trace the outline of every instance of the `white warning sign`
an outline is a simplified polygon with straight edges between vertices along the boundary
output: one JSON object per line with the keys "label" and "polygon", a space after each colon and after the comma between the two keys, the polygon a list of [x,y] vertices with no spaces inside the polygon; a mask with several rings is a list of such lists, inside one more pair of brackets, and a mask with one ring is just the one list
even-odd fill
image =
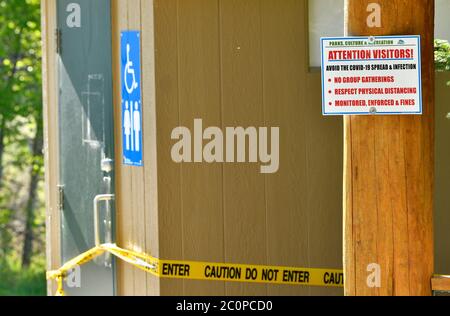
{"label": "white warning sign", "polygon": [[361,37],[321,38],[322,64],[322,71],[323,115],[369,115],[422,114],[421,54],[420,45],[420,36],[384,36],[380,37]]}

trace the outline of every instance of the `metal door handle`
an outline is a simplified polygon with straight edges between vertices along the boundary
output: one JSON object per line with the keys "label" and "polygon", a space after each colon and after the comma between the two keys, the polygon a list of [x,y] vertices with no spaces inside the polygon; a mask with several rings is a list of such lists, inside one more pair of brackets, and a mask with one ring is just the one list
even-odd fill
{"label": "metal door handle", "polygon": [[100,246],[100,240],[99,219],[99,209],[98,207],[100,202],[105,201],[111,201],[115,199],[115,195],[113,194],[104,194],[100,195],[97,195],[94,199],[93,212],[94,210],[94,221],[95,241],[95,245],[96,247]]}

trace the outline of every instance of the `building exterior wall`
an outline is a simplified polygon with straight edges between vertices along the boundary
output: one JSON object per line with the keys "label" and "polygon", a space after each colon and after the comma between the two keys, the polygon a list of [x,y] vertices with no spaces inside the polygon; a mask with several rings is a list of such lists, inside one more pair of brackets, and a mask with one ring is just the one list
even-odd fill
{"label": "building exterior wall", "polygon": [[[156,93],[159,228],[160,254],[162,258],[226,262],[315,267],[342,268],[342,124],[339,118],[324,119],[321,115],[319,73],[309,73],[308,52],[307,1],[290,0],[178,1],[155,1]],[[176,165],[170,158],[172,129],[178,126],[188,126],[192,131],[194,118],[202,118],[205,126],[233,127],[237,126],[280,127],[280,170],[274,175],[260,175],[258,165],[227,164],[223,165],[193,164]],[[340,290],[333,289],[239,284],[210,283],[190,281],[161,281],[161,294],[273,295],[284,294],[308,295],[313,294],[342,294]]]}
{"label": "building exterior wall", "polygon": [[[160,258],[342,269],[342,122],[339,118],[322,119],[320,103],[320,74],[309,72],[307,1],[289,0],[212,1],[208,0],[176,1],[172,0],[154,1],[154,20],[150,0],[114,1],[115,39],[115,53],[119,52],[118,37],[122,29],[141,29],[142,35],[144,126],[144,142],[145,168],[139,169],[117,165],[118,224],[119,244],[125,247],[145,251]],[[195,118],[201,118],[205,127],[280,127],[280,170],[274,175],[261,175],[259,165],[241,164],[175,164],[171,158],[171,132],[175,127],[186,126],[192,130]],[[319,294],[342,295],[342,289],[335,289],[237,284],[217,282],[161,280],[159,289],[154,279],[126,265],[119,264],[119,293],[125,295],[139,294],[186,295],[272,295],[286,294],[307,295]],[[121,156],[120,110],[117,106],[116,127],[117,158]],[[119,56],[115,55],[115,71],[119,73]],[[120,97],[116,86],[116,104]],[[155,54],[151,49],[154,36]],[[155,72],[152,78],[153,60]]]}
{"label": "building exterior wall", "polygon": [[436,80],[436,141],[435,184],[435,206],[434,219],[435,253],[435,273],[450,275],[450,178],[450,120],[446,117],[450,112],[450,88],[446,83],[450,81],[450,73],[437,73]]}
{"label": "building exterior wall", "polygon": [[[120,246],[148,253],[161,258],[322,268],[342,268],[342,193],[343,131],[341,118],[322,118],[320,73],[309,70],[308,9],[306,0],[111,0],[113,23],[113,58],[116,137],[117,242]],[[185,126],[193,130],[193,121],[200,117],[205,127],[280,127],[280,168],[277,174],[260,175],[259,165],[239,164],[174,164],[170,155],[172,146],[171,131],[178,126]],[[142,78],[144,130],[144,168],[132,168],[121,165],[120,60],[120,30],[140,30],[142,35]],[[118,295],[342,295],[342,289],[316,288],[157,279],[124,263],[118,262]],[[43,0],[45,45],[46,142],[48,239],[49,270],[59,266],[59,218],[56,195],[58,154],[57,143],[57,77],[52,59],[56,61],[54,31],[55,0]],[[449,273],[450,260],[448,234],[450,219],[446,190],[450,185],[450,169],[445,166],[450,159],[450,146],[445,146],[450,124],[443,114],[450,111],[444,101],[449,99],[450,89],[444,85],[446,75],[437,75],[437,114],[436,231],[436,273]]]}

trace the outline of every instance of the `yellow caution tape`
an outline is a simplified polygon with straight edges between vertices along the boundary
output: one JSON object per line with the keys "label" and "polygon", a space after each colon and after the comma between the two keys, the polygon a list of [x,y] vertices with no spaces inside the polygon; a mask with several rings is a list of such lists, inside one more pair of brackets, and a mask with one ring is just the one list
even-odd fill
{"label": "yellow caution tape", "polygon": [[58,287],[56,295],[60,296],[64,296],[63,282],[68,273],[76,267],[87,263],[99,256],[107,252],[112,254],[124,261],[159,278],[183,279],[217,281],[257,283],[270,284],[293,285],[313,286],[336,287],[343,287],[344,283],[343,270],[289,267],[256,265],[205,262],[189,261],[167,260],[158,259],[148,255],[120,248],[114,244],[105,244],[94,248],[69,261],[57,270],[47,272],[47,279],[53,279],[57,281]]}

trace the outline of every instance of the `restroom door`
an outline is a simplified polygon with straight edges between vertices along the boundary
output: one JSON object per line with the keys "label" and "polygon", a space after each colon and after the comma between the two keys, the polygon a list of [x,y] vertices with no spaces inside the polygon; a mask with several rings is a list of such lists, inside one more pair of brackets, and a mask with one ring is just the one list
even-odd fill
{"label": "restroom door", "polygon": [[[65,262],[95,246],[94,209],[94,199],[99,195],[108,195],[98,203],[99,215],[99,237],[101,243],[109,243],[114,241],[114,174],[113,167],[114,156],[112,84],[111,31],[110,0],[57,0],[58,31],[59,125],[60,193],[62,262]],[[74,270],[64,284],[67,294],[71,296],[86,295],[102,295],[109,296],[115,294],[115,269],[113,259],[107,254],[86,265]]]}

